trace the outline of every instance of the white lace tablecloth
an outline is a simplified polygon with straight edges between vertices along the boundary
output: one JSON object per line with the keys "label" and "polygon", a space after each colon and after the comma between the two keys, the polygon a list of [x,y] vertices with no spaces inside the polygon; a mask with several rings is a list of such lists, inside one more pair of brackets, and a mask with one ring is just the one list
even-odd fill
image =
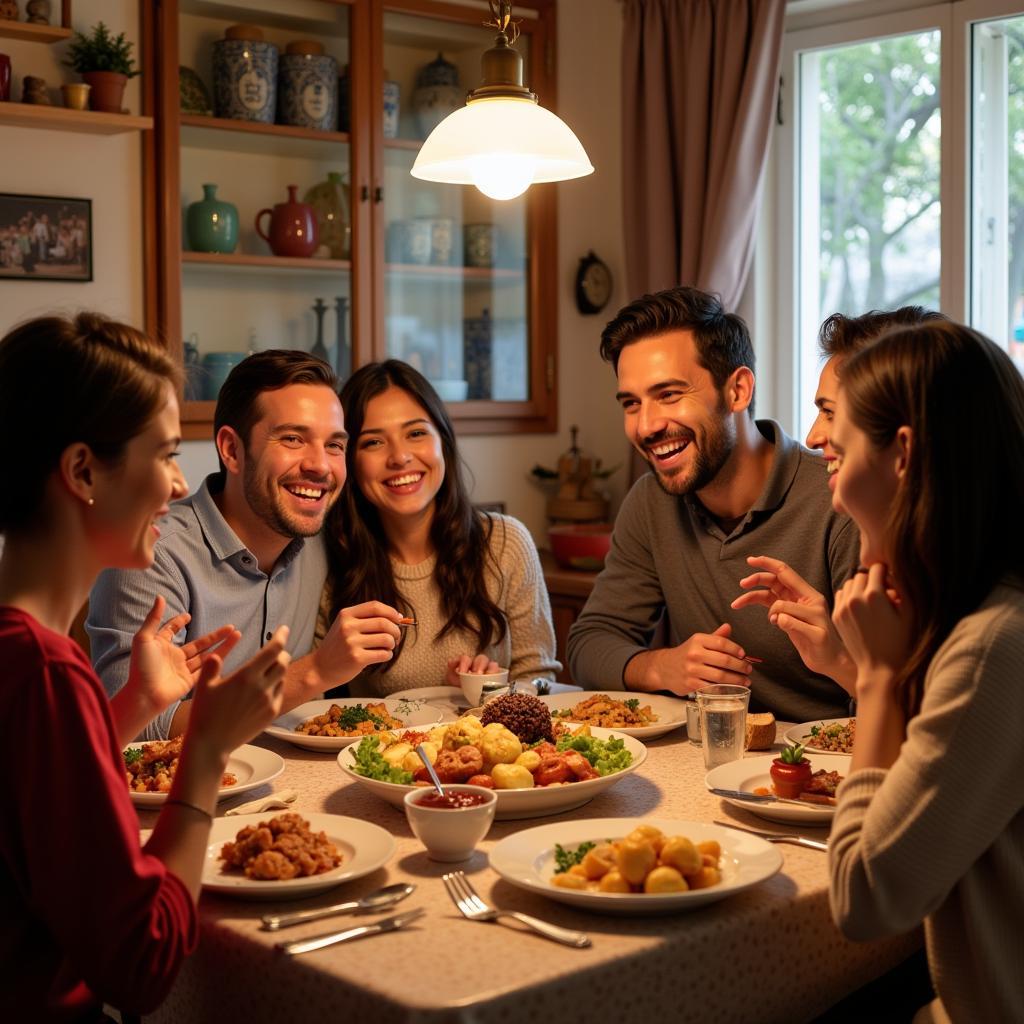
{"label": "white lace tablecloth", "polygon": [[[315,753],[265,738],[256,741],[282,754],[288,766],[273,786],[299,791],[293,810],[353,816],[383,826],[397,838],[396,856],[382,870],[311,899],[280,904],[226,899],[204,894],[200,902],[201,940],[160,1011],[146,1017],[148,1022],[264,1022],[333,1021],[492,1024],[649,1021],[760,1022],[809,1020],[850,992],[899,963],[922,943],[918,933],[890,940],[854,944],[845,940],[834,926],[828,910],[826,854],[783,844],[783,871],[758,886],[695,911],[673,916],[630,917],[594,915],[527,893],[504,882],[488,867],[486,851],[511,832],[560,819],[553,817],[495,823],[473,859],[462,865],[483,897],[502,907],[521,910],[591,935],[593,947],[577,951],[501,924],[470,922],[459,915],[439,880],[446,867],[429,860],[401,812],[343,776],[333,755]],[[598,817],[659,817],[701,821],[722,820],[774,832],[793,831],[728,806],[705,791],[702,754],[682,729],[650,744],[646,764],[585,806],[560,816],[564,821]],[[258,930],[260,914],[328,905],[400,880],[416,883],[418,891],[396,909],[426,908],[426,916],[405,929],[289,958],[272,946],[285,935],[295,939],[342,927],[352,918],[332,918],[274,933]],[[151,827],[156,815],[143,812],[141,825]],[[824,829],[803,829],[804,834],[824,838]]]}

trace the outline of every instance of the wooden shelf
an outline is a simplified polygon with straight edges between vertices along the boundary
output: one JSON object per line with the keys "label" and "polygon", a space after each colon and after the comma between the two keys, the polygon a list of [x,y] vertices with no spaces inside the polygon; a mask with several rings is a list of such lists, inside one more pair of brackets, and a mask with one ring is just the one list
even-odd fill
{"label": "wooden shelf", "polygon": [[0,125],[60,130],[91,134],[108,135],[121,134],[134,131],[144,131],[153,129],[153,118],[126,114],[116,114],[74,110],[63,107],[5,102],[0,102]]}
{"label": "wooden shelf", "polygon": [[385,270],[389,275],[414,279],[453,279],[467,281],[516,280],[525,280],[525,271],[511,268],[481,268],[456,266],[389,263],[385,265]]}
{"label": "wooden shelf", "polygon": [[383,144],[386,149],[392,149],[416,151],[421,149],[425,140],[394,138],[396,139],[384,139]]}
{"label": "wooden shelf", "polygon": [[347,144],[351,141],[349,133],[325,131],[294,126],[283,125],[183,113],[180,118],[181,125],[191,127],[281,138],[298,139]]}
{"label": "wooden shelf", "polygon": [[184,251],[181,257],[186,270],[191,265],[213,266],[224,270],[254,270],[291,271],[337,275],[340,271],[348,274],[351,270],[351,262],[347,260],[281,257],[275,256],[236,253],[227,254]]}
{"label": "wooden shelf", "polygon": [[0,37],[24,41],[40,42],[50,44],[57,43],[72,37],[73,31],[69,28],[59,27],[0,19]]}

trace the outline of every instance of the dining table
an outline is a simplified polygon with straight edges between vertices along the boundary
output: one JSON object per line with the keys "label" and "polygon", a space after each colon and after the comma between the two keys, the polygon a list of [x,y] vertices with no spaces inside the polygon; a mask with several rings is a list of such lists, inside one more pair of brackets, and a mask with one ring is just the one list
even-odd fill
{"label": "dining table", "polygon": [[[829,911],[827,853],[781,843],[782,870],[757,885],[695,909],[673,914],[607,915],[559,903],[505,881],[489,866],[488,853],[502,838],[532,826],[593,818],[670,819],[688,822],[719,821],[764,832],[827,839],[827,828],[774,824],[708,793],[701,747],[689,741],[684,726],[649,742],[645,763],[585,805],[555,816],[495,821],[469,861],[454,865],[431,861],[402,813],[341,771],[334,753],[314,752],[265,735],[253,741],[282,755],[287,768],[273,783],[217,806],[220,816],[234,804],[287,788],[299,794],[289,810],[347,816],[384,827],[396,840],[395,854],[382,868],[309,899],[263,902],[203,893],[199,902],[199,942],[160,1009],[145,1017],[147,1022],[254,1021],[357,1020],[371,1024],[504,1024],[553,1021],[621,1024],[626,1021],[793,1022],[812,1020],[846,995],[900,964],[922,944],[921,931],[868,942],[848,942],[834,925]],[[445,891],[442,874],[460,867],[484,899],[502,909],[517,910],[591,936],[589,948],[569,948],[522,929],[517,923],[472,921],[462,916]],[[324,906],[365,895],[385,884],[413,883],[416,892],[396,907],[374,915],[321,920],[275,932],[260,929],[260,915]],[[415,908],[426,912],[405,928],[293,956],[274,948],[284,938],[303,938]],[[157,811],[139,808],[140,826],[152,827]]]}

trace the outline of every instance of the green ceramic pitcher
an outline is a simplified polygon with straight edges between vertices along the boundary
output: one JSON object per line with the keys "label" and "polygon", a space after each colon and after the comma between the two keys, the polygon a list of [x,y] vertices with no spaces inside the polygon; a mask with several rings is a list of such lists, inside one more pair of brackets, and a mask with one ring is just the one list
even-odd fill
{"label": "green ceramic pitcher", "polygon": [[192,251],[230,254],[234,252],[238,241],[239,223],[237,208],[233,204],[216,198],[217,184],[203,184],[204,199],[190,204],[187,210],[186,223],[189,247]]}

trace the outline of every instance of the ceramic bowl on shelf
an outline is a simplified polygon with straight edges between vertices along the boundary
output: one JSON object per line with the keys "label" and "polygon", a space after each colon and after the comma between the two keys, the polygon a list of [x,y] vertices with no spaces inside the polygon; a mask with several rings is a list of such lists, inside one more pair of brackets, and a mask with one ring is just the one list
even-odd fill
{"label": "ceramic bowl on shelf", "polygon": [[603,568],[605,558],[610,548],[613,526],[607,523],[568,524],[552,526],[548,533],[550,549],[557,562],[564,567],[580,570],[595,571]]}

